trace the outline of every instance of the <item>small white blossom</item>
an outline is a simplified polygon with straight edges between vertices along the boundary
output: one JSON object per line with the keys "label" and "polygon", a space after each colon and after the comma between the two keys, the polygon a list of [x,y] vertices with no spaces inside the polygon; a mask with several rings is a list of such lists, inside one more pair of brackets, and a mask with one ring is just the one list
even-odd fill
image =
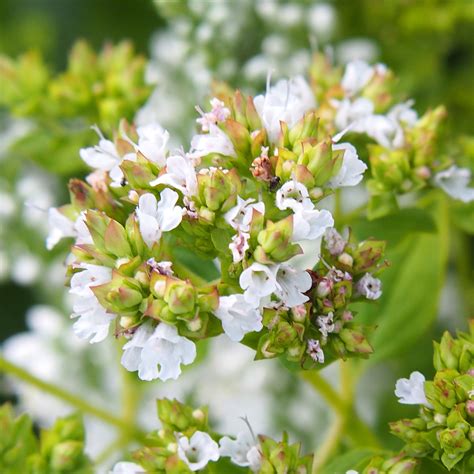
{"label": "small white blossom", "polygon": [[[138,371],[139,379],[148,381],[159,378],[163,381],[170,379],[177,379],[181,373],[181,364],[187,365],[192,363],[196,356],[196,348],[194,343],[186,338],[179,335],[175,326],[170,325],[162,322],[154,329],[151,323],[142,324],[137,330],[131,340],[126,343],[123,347],[124,352],[121,361],[122,365],[129,371]],[[157,369],[159,364],[160,370]]]}
{"label": "small white blossom", "polygon": [[205,132],[209,131],[211,126],[224,121],[230,116],[230,110],[226,107],[224,103],[217,98],[212,98],[210,102],[212,108],[210,112],[204,113],[199,107],[195,107],[200,114],[202,116],[195,121],[201,125],[201,129]]}
{"label": "small white blossom", "polygon": [[115,318],[115,315],[107,312],[100,304],[93,292],[91,288],[107,283],[111,280],[112,274],[112,269],[97,265],[82,263],[81,267],[83,270],[73,275],[71,279],[71,283],[70,294],[74,295],[73,312],[73,317],[80,317],[73,325],[74,333],[82,339],[89,339],[92,344],[103,340],[107,337],[111,321]]}
{"label": "small white blossom", "polygon": [[371,66],[363,60],[354,60],[347,64],[341,83],[341,85],[347,94],[351,96],[357,93],[361,90],[368,84],[375,74],[385,74],[387,69],[385,65],[381,64],[376,64],[375,66]]}
{"label": "small white blossom", "polygon": [[379,298],[382,294],[382,282],[377,278],[373,277],[370,273],[366,273],[356,284],[356,292],[361,295],[371,300],[375,300]]}
{"label": "small white blossom", "polygon": [[239,279],[239,283],[244,292],[244,297],[246,301],[255,307],[259,306],[261,299],[271,295],[277,288],[276,273],[278,269],[278,265],[269,266],[256,262],[255,262],[242,272]]}
{"label": "small white blossom", "polygon": [[150,186],[156,186],[160,184],[168,185],[182,192],[184,196],[193,196],[197,194],[197,181],[195,168],[191,160],[187,157],[179,155],[167,157],[166,164],[166,171],[156,179],[150,182]]}
{"label": "small white blossom", "polygon": [[413,127],[417,123],[418,119],[418,113],[412,108],[414,101],[409,99],[408,101],[394,105],[390,110],[387,115],[390,118],[396,121],[409,127]]}
{"label": "small white blossom", "polygon": [[48,215],[49,233],[46,240],[46,246],[48,250],[53,249],[61,239],[68,237],[72,237],[76,238],[76,244],[93,244],[92,238],[84,220],[85,216],[84,211],[77,217],[76,221],[72,221],[63,214],[56,208],[50,208],[48,211]]}
{"label": "small white blossom", "polygon": [[224,218],[234,229],[238,229],[248,233],[254,210],[262,214],[265,214],[265,206],[263,202],[255,203],[255,199],[250,198],[246,200],[237,195],[237,205],[224,214]]}
{"label": "small white blossom", "polygon": [[161,192],[159,203],[153,194],[149,193],[142,195],[139,199],[139,203],[136,212],[137,217],[141,234],[145,242],[150,248],[160,239],[163,232],[169,231],[175,229],[181,222],[183,213],[182,208],[175,205],[179,197],[176,192],[166,188]]}
{"label": "small white blossom", "polygon": [[191,149],[189,156],[195,159],[203,157],[213,153],[221,154],[225,156],[236,157],[236,153],[232,142],[227,134],[217,126],[211,124],[210,126],[209,133],[195,135],[191,141]]}
{"label": "small white blossom", "polygon": [[312,91],[309,85],[302,76],[298,76],[289,80],[281,80],[271,87],[267,84],[267,90],[265,95],[259,95],[254,98],[255,107],[269,136],[270,142],[275,142],[281,133],[280,122],[285,122],[291,128],[302,118],[305,113],[316,107],[316,102]]}
{"label": "small white blossom", "polygon": [[469,186],[472,177],[470,169],[464,168],[460,168],[454,165],[449,168],[436,174],[434,178],[434,183],[449,195],[454,198],[462,201],[466,203],[469,202],[474,201],[474,188]]}
{"label": "small white blossom", "polygon": [[342,143],[338,144],[333,144],[332,149],[335,151],[340,150],[344,150],[343,160],[341,168],[336,176],[329,181],[328,186],[332,188],[337,188],[341,187],[354,186],[358,184],[362,181],[364,172],[367,170],[367,166],[363,161],[359,160],[355,147],[348,143]]}
{"label": "small white blossom", "polygon": [[242,231],[238,230],[237,234],[233,236],[229,245],[229,249],[231,250],[233,258],[233,262],[237,263],[243,260],[245,256],[245,252],[249,249],[249,245],[248,241],[250,237],[250,234]]}
{"label": "small white blossom", "polygon": [[297,242],[303,240],[315,240],[323,236],[327,229],[332,227],[334,224],[334,220],[330,212],[326,210],[308,209],[301,208],[293,214],[293,230],[292,241]]}
{"label": "small white blossom", "polygon": [[310,356],[315,362],[324,363],[325,357],[319,341],[314,339],[309,339],[307,342],[307,352]]}
{"label": "small white blossom", "polygon": [[275,293],[288,308],[300,305],[308,301],[310,299],[303,293],[310,289],[312,284],[312,279],[309,273],[305,271],[297,270],[290,266],[284,264],[277,266],[276,274],[277,286]]}
{"label": "small white blossom", "polygon": [[327,339],[329,333],[333,333],[335,329],[335,326],[333,318],[334,317],[333,312],[331,312],[327,314],[329,315],[323,316],[318,316],[316,321],[319,327],[319,330],[322,335],[324,341]]}
{"label": "small white blossom", "polygon": [[129,462],[117,462],[110,473],[111,474],[139,474],[144,473],[146,472],[143,467],[135,463]]}
{"label": "small white blossom", "polygon": [[325,240],[326,247],[331,255],[336,256],[342,254],[347,243],[347,241],[339,234],[335,228],[332,227],[327,229],[324,236]]}
{"label": "small white blossom", "polygon": [[372,115],[365,118],[363,122],[363,127],[366,134],[382,146],[389,149],[394,149],[401,148],[404,144],[404,135],[403,130],[399,122],[388,116],[380,115]]}
{"label": "small white blossom", "polygon": [[138,143],[138,149],[146,158],[160,167],[165,166],[166,162],[167,145],[170,137],[169,132],[162,127],[157,123],[151,123],[137,128],[137,133],[139,138]]}
{"label": "small white blossom", "polygon": [[372,100],[362,97],[352,100],[346,98],[340,101],[334,100],[330,103],[337,108],[335,119],[335,124],[338,130],[343,130],[349,127],[352,132],[361,133],[365,132],[365,119],[373,114],[374,110],[374,105]]}
{"label": "small white blossom", "polygon": [[313,209],[314,205],[309,197],[309,193],[305,185],[293,179],[285,183],[276,193],[276,205],[280,210],[291,209],[295,212],[302,209]]}
{"label": "small white blossom", "polygon": [[220,446],[220,455],[224,457],[230,457],[232,462],[237,465],[243,467],[249,467],[254,473],[260,471],[262,456],[260,452],[258,442],[250,431],[246,431],[240,432],[235,440],[227,436],[222,437],[219,442]]}
{"label": "small white blossom", "polygon": [[351,470],[346,471],[346,474],[359,474],[358,471],[354,470],[351,469]]}
{"label": "small white blossom", "polygon": [[425,379],[424,375],[417,371],[413,371],[410,375],[409,379],[404,378],[398,379],[396,383],[395,394],[399,399],[399,403],[404,404],[422,404],[428,407],[432,408],[427,400],[424,388]]}
{"label": "small white blossom", "polygon": [[219,307],[214,313],[222,322],[223,329],[227,336],[233,341],[238,342],[249,332],[259,332],[262,328],[262,316],[259,310],[255,308],[246,301],[243,295],[238,294],[234,294],[229,296],[224,296],[219,298]]}
{"label": "small white blossom", "polygon": [[208,433],[197,431],[189,439],[185,436],[181,436],[178,440],[178,455],[181,460],[185,462],[190,469],[194,472],[203,468],[211,461],[217,461],[220,457],[218,444],[210,437]]}

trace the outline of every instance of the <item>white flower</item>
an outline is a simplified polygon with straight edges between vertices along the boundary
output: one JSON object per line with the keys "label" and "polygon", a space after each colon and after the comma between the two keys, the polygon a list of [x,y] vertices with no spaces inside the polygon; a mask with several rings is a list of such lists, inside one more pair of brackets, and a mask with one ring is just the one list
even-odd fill
{"label": "white flower", "polygon": [[449,168],[436,174],[434,178],[434,183],[449,195],[454,198],[462,201],[466,203],[469,202],[474,201],[474,188],[468,186],[471,180],[471,171],[466,168],[460,168],[454,165]]}
{"label": "white flower", "polygon": [[361,97],[352,101],[346,98],[341,101],[332,100],[332,103],[337,109],[335,120],[335,124],[338,130],[343,130],[350,126],[350,131],[358,133],[363,133],[365,130],[365,125],[364,120],[373,114],[374,108],[373,102],[366,98]]}
{"label": "white flower", "polygon": [[269,296],[277,289],[276,272],[278,268],[278,265],[268,266],[255,262],[242,272],[239,279],[239,283],[244,292],[244,297],[246,301],[255,307],[258,307],[262,298]]}
{"label": "white flower", "polygon": [[368,299],[373,300],[379,299],[382,294],[382,285],[381,281],[377,278],[373,277],[370,273],[366,273],[356,284],[356,292],[360,295],[364,296]]}
{"label": "white flower", "polygon": [[175,205],[179,197],[176,192],[166,188],[160,194],[160,201],[158,202],[155,196],[150,193],[146,193],[139,198],[139,203],[136,212],[139,224],[141,234],[145,242],[150,248],[160,239],[163,232],[169,231],[174,229],[181,223],[183,211],[181,207]]}
{"label": "white flower", "polygon": [[231,250],[233,258],[233,262],[237,263],[243,260],[245,256],[245,252],[249,249],[249,245],[248,241],[250,237],[250,234],[242,231],[238,230],[237,234],[233,236],[229,245],[229,249]]}
{"label": "white flower", "polygon": [[166,166],[166,172],[150,183],[151,186],[156,186],[160,184],[168,185],[180,191],[186,196],[194,196],[197,192],[197,183],[196,172],[193,163],[189,158],[178,155],[167,157]]}
{"label": "white flower", "polygon": [[362,161],[358,159],[357,151],[354,146],[348,143],[341,143],[339,144],[333,144],[332,149],[335,151],[340,150],[344,150],[343,161],[341,168],[337,175],[329,181],[328,186],[332,188],[337,188],[341,187],[354,186],[360,183],[363,178],[363,175],[368,166]]}
{"label": "white flower", "polygon": [[367,135],[375,140],[383,147],[391,149],[401,148],[404,144],[404,134],[401,125],[395,119],[382,115],[372,115],[365,118],[363,122],[363,127]]}
{"label": "white flower", "polygon": [[297,270],[290,266],[284,264],[277,266],[276,277],[277,283],[276,294],[287,307],[294,307],[306,302],[309,298],[303,293],[310,289],[312,284],[312,279],[308,272]]}
{"label": "white flower", "polygon": [[382,64],[378,64],[374,66],[371,66],[364,61],[360,60],[356,60],[348,63],[345,70],[341,83],[341,85],[348,95],[353,95],[357,93],[367,85],[375,74],[386,74],[386,67]]}
{"label": "white flower", "polygon": [[399,399],[399,403],[404,404],[422,404],[428,407],[432,408],[432,407],[427,400],[424,388],[425,379],[424,375],[417,371],[415,371],[410,374],[410,379],[402,378],[397,380],[395,390],[395,394]]}
{"label": "white flower", "polygon": [[137,133],[139,138],[138,143],[138,149],[147,159],[161,167],[165,166],[166,162],[166,155],[168,142],[170,137],[169,132],[162,127],[157,123],[151,123],[137,128]]}
{"label": "white flower", "polygon": [[320,238],[326,231],[326,230],[334,225],[334,220],[330,212],[326,210],[308,209],[300,209],[293,214],[293,230],[292,241],[297,242],[303,240],[314,240]]}
{"label": "white flower", "polygon": [[390,110],[387,115],[390,118],[402,124],[412,127],[417,123],[418,119],[418,115],[416,111],[412,107],[415,101],[411,100],[406,101],[406,102],[394,105]]}
{"label": "white flower", "polygon": [[246,301],[243,295],[238,294],[234,294],[230,296],[224,296],[219,298],[219,306],[215,313],[216,317],[220,319],[225,333],[232,341],[239,342],[248,332],[259,332],[262,328],[262,316],[259,310],[255,308]]}
{"label": "white flower", "polygon": [[74,333],[82,339],[89,339],[92,344],[103,340],[107,337],[111,321],[115,318],[115,315],[107,312],[100,304],[93,292],[91,288],[107,283],[111,280],[112,272],[110,268],[97,265],[81,263],[83,270],[73,275],[71,279],[71,284],[70,293],[75,296],[73,306],[73,317],[80,317],[73,325]]}
{"label": "white flower", "polygon": [[239,229],[244,232],[248,232],[252,218],[254,210],[262,214],[265,214],[265,206],[263,202],[254,203],[255,199],[250,198],[246,200],[237,195],[237,205],[224,214],[224,219],[235,229]]}
{"label": "white flower", "polygon": [[254,98],[255,107],[269,136],[270,142],[275,142],[278,138],[281,130],[280,125],[281,120],[287,124],[289,128],[293,127],[303,116],[308,111],[316,107],[316,103],[313,92],[308,84],[302,76],[298,76],[288,80],[279,80],[276,85],[272,87],[267,86],[267,90],[265,95],[259,95]]}
{"label": "white flower", "polygon": [[195,121],[201,125],[202,131],[206,132],[210,130],[211,126],[224,121],[230,116],[230,111],[223,102],[216,98],[212,98],[210,102],[212,108],[210,112],[204,113],[199,107],[195,107],[200,114],[202,116]]}
{"label": "white flower", "polygon": [[315,207],[309,197],[309,193],[305,185],[297,181],[293,178],[291,181],[287,181],[276,193],[276,205],[280,210],[291,209],[295,212],[302,209],[312,209]]}
{"label": "white flower", "polygon": [[310,356],[315,362],[324,363],[325,357],[319,341],[314,339],[309,339],[307,342],[307,352]]}
{"label": "white flower", "polygon": [[143,467],[135,463],[129,462],[119,462],[117,463],[116,463],[112,471],[110,471],[110,474],[135,474],[144,473],[146,472]]}
{"label": "white flower", "polygon": [[[124,352],[121,361],[122,365],[129,371],[138,371],[139,378],[148,381],[159,378],[163,381],[170,379],[177,379],[181,373],[181,364],[187,365],[192,363],[196,356],[196,348],[194,343],[186,338],[179,335],[175,326],[172,326],[162,322],[154,330],[150,323],[142,324],[135,333],[132,339],[125,344],[123,348]],[[160,370],[157,369],[159,364]]]}
{"label": "white flower", "polygon": [[220,446],[220,455],[224,457],[230,457],[232,462],[237,465],[243,467],[249,467],[254,472],[259,472],[261,465],[261,454],[259,450],[259,445],[251,432],[248,430],[239,433],[236,439],[234,440],[226,436],[222,437],[219,442]]}
{"label": "white flower", "polygon": [[185,436],[181,436],[178,440],[178,455],[181,460],[185,462],[192,471],[197,471],[203,468],[211,461],[216,461],[220,458],[218,444],[210,437],[208,433],[197,431],[189,439]]}
{"label": "white flower", "polygon": [[319,327],[319,330],[322,335],[323,339],[323,340],[327,340],[328,334],[334,332],[335,328],[335,326],[333,318],[333,312],[329,312],[327,316],[318,316],[316,321]]}
{"label": "white flower", "polygon": [[227,134],[216,125],[211,124],[210,126],[209,133],[195,135],[191,141],[191,149],[189,156],[194,159],[203,157],[213,153],[220,154],[225,156],[236,157],[236,153],[232,142]]}
{"label": "white flower", "polygon": [[83,212],[79,215],[75,222],[69,219],[56,208],[50,208],[48,211],[48,215],[49,233],[46,240],[46,246],[48,250],[52,250],[62,238],[69,237],[76,237],[76,244],[93,244],[92,238],[84,220],[85,218],[85,213]]}
{"label": "white flower", "polygon": [[351,469],[351,470],[346,471],[346,474],[359,474],[358,471],[354,470]]}

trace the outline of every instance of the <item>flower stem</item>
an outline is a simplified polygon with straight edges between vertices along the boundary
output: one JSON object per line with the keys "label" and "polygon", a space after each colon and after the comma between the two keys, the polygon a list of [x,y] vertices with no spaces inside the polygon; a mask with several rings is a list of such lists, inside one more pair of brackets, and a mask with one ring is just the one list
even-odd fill
{"label": "flower stem", "polygon": [[4,372],[25,382],[36,387],[41,390],[62,400],[74,407],[120,429],[123,433],[130,433],[130,436],[138,440],[143,440],[146,435],[140,428],[134,425],[129,422],[116,417],[112,414],[87,402],[74,394],[56,385],[50,383],[38,378],[22,368],[8,361],[0,355],[0,372]]}
{"label": "flower stem", "polygon": [[340,415],[336,413],[334,421],[328,431],[326,438],[317,450],[314,455],[311,474],[318,474],[320,470],[326,463],[334,452],[344,431],[345,421]]}

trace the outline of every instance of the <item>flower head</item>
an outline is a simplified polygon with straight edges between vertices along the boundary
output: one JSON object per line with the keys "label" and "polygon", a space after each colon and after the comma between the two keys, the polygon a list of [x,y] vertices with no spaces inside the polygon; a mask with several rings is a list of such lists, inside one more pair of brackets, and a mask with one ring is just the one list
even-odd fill
{"label": "flower head", "polygon": [[310,87],[303,77],[298,76],[289,80],[281,80],[271,87],[268,85],[267,90],[265,95],[255,96],[254,101],[255,107],[269,136],[271,143],[277,140],[281,130],[280,126],[280,122],[285,122],[291,128],[301,119],[306,112],[316,107],[314,95]]}
{"label": "flower head", "polygon": [[254,472],[258,472],[260,468],[262,456],[259,449],[259,444],[250,431],[246,430],[239,433],[235,440],[227,436],[222,437],[219,442],[220,446],[220,455],[226,457],[230,457],[232,462],[237,465],[243,467],[249,467]]}
{"label": "flower head", "polygon": [[218,309],[215,311],[215,315],[221,320],[224,331],[231,340],[238,342],[249,332],[259,332],[262,328],[262,316],[259,310],[255,308],[246,301],[243,295],[237,294],[220,297]]}
{"label": "flower head", "polygon": [[209,133],[195,135],[191,141],[191,149],[189,156],[195,159],[203,157],[213,153],[220,154],[226,156],[235,157],[236,153],[232,142],[226,133],[217,126],[210,123]]}
{"label": "flower head", "polygon": [[186,338],[179,335],[175,327],[162,322],[154,329],[150,323],[143,324],[139,327],[130,341],[125,344],[123,348],[124,352],[121,361],[123,366],[130,371],[138,371],[139,378],[148,381],[159,378],[163,381],[170,379],[177,379],[181,372],[181,364],[187,365],[193,362],[196,356],[196,348],[194,343]]}
{"label": "flower head", "polygon": [[396,381],[395,395],[399,398],[399,403],[404,404],[422,404],[430,407],[431,405],[427,401],[424,389],[425,378],[424,375],[417,371],[411,373],[409,379],[403,378]]}
{"label": "flower head", "polygon": [[237,263],[243,260],[245,256],[245,252],[249,249],[249,245],[248,241],[251,235],[247,233],[240,230],[238,230],[237,234],[234,235],[230,244],[229,245],[229,249],[231,250],[233,258],[233,262]]}
{"label": "flower head", "polygon": [[354,146],[348,143],[341,143],[339,144],[333,144],[333,150],[343,150],[344,152],[342,165],[337,175],[330,180],[329,187],[335,188],[353,186],[357,185],[362,181],[364,172],[367,170],[367,166],[363,161],[359,160],[357,152]]}
{"label": "flower head", "polygon": [[85,213],[83,212],[77,217],[76,221],[72,221],[69,219],[56,208],[50,208],[48,211],[49,234],[46,240],[46,248],[51,251],[62,238],[71,237],[76,238],[76,244],[92,244],[92,238],[88,229],[84,221],[85,217]]}
{"label": "flower head", "polygon": [[255,307],[259,306],[261,299],[270,296],[277,288],[276,271],[278,270],[278,266],[269,266],[256,262],[255,262],[242,272],[239,279],[239,283],[244,292],[244,297],[247,302]]}
{"label": "flower head", "polygon": [[334,220],[330,212],[326,210],[308,209],[301,208],[293,214],[293,230],[292,241],[297,242],[303,240],[315,240],[324,235],[327,229],[331,228],[334,224]]}
{"label": "flower head", "polygon": [[356,284],[356,290],[358,294],[366,297],[367,299],[374,300],[378,299],[382,294],[382,285],[381,281],[377,278],[373,277],[370,273],[366,273]]}
{"label": "flower head", "polygon": [[145,242],[150,248],[160,239],[163,232],[169,231],[174,229],[181,223],[183,211],[181,207],[176,206],[179,197],[177,193],[167,188],[161,192],[159,203],[153,194],[149,193],[142,195],[139,199],[139,203],[136,212],[139,224],[140,231]]}
{"label": "flower head", "polygon": [[188,196],[188,197],[196,195],[198,187],[195,168],[191,160],[187,157],[179,155],[167,157],[166,164],[166,171],[156,179],[150,182],[150,186],[157,186],[161,184],[170,186],[182,192],[184,196]]}
{"label": "flower head", "polygon": [[315,207],[310,199],[308,190],[304,184],[300,183],[294,179],[285,183],[276,193],[276,205],[280,210],[291,209],[295,212],[302,209],[311,209]]}
{"label": "flower head", "polygon": [[319,330],[322,335],[323,340],[327,340],[328,334],[334,332],[335,328],[335,326],[333,318],[334,317],[333,312],[331,312],[327,314],[329,315],[323,316],[318,316],[316,321],[319,327]]}
{"label": "flower head", "polygon": [[310,289],[312,284],[312,278],[308,272],[295,269],[289,265],[282,264],[278,266],[276,273],[277,287],[275,293],[280,298],[284,305],[290,308],[296,306],[300,305],[308,301],[310,299],[304,293]]}
{"label": "flower head", "polygon": [[185,435],[178,438],[178,455],[181,460],[185,462],[192,471],[197,471],[203,468],[211,461],[216,461],[220,458],[218,445],[206,432],[196,431],[189,440]]}
{"label": "flower head", "polygon": [[262,214],[265,214],[265,206],[263,202],[255,203],[255,199],[250,198],[246,200],[237,195],[237,204],[224,215],[225,220],[235,229],[239,229],[244,232],[248,232],[252,218],[254,210]]}
{"label": "flower head", "polygon": [[210,102],[212,108],[210,112],[205,113],[201,109],[197,107],[197,109],[201,116],[200,118],[196,119],[196,122],[201,125],[202,132],[206,132],[210,130],[211,126],[224,121],[230,116],[230,110],[226,107],[224,103],[217,98],[212,98]]}
{"label": "flower head", "polygon": [[335,228],[331,227],[331,228],[326,229],[324,238],[326,247],[331,255],[336,256],[342,254],[347,243],[347,241],[339,234]]}
{"label": "flower head", "polygon": [[165,166],[166,162],[167,145],[170,137],[169,132],[162,127],[157,123],[151,123],[137,128],[137,133],[139,138],[138,143],[138,149],[147,159],[161,167]]}
{"label": "flower head", "polygon": [[310,356],[315,362],[324,363],[325,357],[319,341],[314,339],[309,339],[307,342],[307,352]]}

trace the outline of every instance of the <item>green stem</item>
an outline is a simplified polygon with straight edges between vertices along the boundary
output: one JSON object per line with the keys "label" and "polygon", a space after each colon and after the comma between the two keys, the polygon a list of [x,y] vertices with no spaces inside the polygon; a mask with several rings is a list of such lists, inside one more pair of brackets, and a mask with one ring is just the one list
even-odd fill
{"label": "green stem", "polygon": [[343,434],[345,423],[344,418],[337,414],[330,428],[324,441],[317,450],[314,455],[311,474],[318,474],[320,470],[327,462],[331,457],[336,449]]}
{"label": "green stem", "polygon": [[36,387],[45,392],[58,398],[75,407],[81,411],[89,414],[105,422],[118,428],[125,433],[129,433],[134,439],[143,440],[146,435],[140,428],[131,424],[127,421],[116,417],[110,413],[95,406],[89,403],[72,393],[58,386],[45,381],[38,378],[22,368],[8,361],[4,358],[0,356],[0,372],[4,372],[25,382]]}

